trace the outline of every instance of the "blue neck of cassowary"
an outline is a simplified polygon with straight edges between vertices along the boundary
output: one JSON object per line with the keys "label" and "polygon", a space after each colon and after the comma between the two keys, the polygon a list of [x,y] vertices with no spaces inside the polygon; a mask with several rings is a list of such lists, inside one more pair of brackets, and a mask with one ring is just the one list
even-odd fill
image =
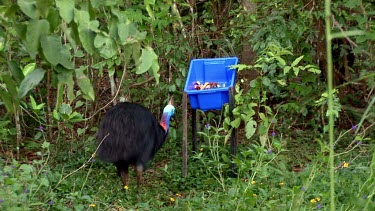
{"label": "blue neck of cassowary", "polygon": [[160,124],[163,128],[165,131],[165,133],[167,133],[169,129],[169,125],[171,117],[174,115],[175,108],[171,105],[168,105],[164,108],[162,117],[160,123]]}

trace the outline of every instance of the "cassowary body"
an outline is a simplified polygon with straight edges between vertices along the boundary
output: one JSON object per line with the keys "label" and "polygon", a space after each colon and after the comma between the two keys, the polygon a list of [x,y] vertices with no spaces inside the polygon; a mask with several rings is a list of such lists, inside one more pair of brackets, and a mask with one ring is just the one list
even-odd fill
{"label": "cassowary body", "polygon": [[116,166],[118,175],[120,176],[124,185],[128,185],[128,169],[129,165],[135,166],[138,185],[142,183],[142,175],[147,165],[147,162],[153,158],[155,154],[161,147],[164,142],[168,132],[170,119],[174,114],[175,109],[171,103],[164,108],[162,118],[160,124],[148,109],[140,105],[128,102],[122,102],[110,109],[105,115],[101,123],[97,137],[98,142],[100,145],[97,154],[101,160],[112,163]]}

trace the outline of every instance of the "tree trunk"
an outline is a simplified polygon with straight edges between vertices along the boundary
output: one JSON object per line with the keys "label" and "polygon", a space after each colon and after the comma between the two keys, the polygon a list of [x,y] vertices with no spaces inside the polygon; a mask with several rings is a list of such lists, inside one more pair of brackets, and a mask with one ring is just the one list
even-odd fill
{"label": "tree trunk", "polygon": [[[256,57],[255,53],[252,49],[252,46],[251,46],[248,41],[252,38],[249,34],[248,36],[243,38],[243,47],[240,60],[240,63],[249,65],[253,64]],[[247,71],[242,71],[239,76],[239,77],[244,79],[245,81],[245,87],[243,87],[246,92],[249,88],[249,85],[250,81],[258,77],[257,71],[253,71],[249,70]],[[255,2],[248,0],[244,0],[243,2],[242,0],[242,5],[245,9],[245,12],[249,14],[255,14],[257,11],[257,5]]]}

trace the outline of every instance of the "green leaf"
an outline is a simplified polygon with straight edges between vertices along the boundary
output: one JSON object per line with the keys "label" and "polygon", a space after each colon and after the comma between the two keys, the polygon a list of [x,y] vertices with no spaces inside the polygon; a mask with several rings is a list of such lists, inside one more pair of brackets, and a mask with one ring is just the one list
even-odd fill
{"label": "green leaf", "polygon": [[56,100],[56,104],[55,107],[57,107],[63,102],[64,92],[65,85],[62,83],[58,83],[57,86]]}
{"label": "green leaf", "polygon": [[153,75],[155,78],[157,84],[159,83],[160,75],[158,72],[160,68],[159,64],[157,59],[154,59],[153,62],[152,67],[151,67]]}
{"label": "green leaf", "polygon": [[138,43],[133,43],[132,46],[132,57],[133,59],[137,66],[139,64],[141,55],[141,47],[140,43],[136,42]]}
{"label": "green leaf", "polygon": [[75,2],[74,0],[55,0],[56,4],[57,9],[58,8],[60,15],[65,22],[69,23],[73,20],[74,16]]}
{"label": "green leaf", "polygon": [[16,88],[15,83],[14,81],[10,75],[3,75],[2,78],[3,78],[3,82],[5,83],[7,91],[10,95],[11,97],[12,95],[12,98],[16,100],[14,97],[18,96],[17,93],[18,93],[17,90],[17,86]]}
{"label": "green leaf", "polygon": [[285,60],[278,56],[273,57],[283,66],[287,65],[286,64]]}
{"label": "green leaf", "polygon": [[45,72],[45,70],[37,68],[34,71],[27,75],[21,83],[19,88],[18,95],[19,98],[23,98],[28,92],[39,84],[42,80],[44,76]]}
{"label": "green leaf", "polygon": [[141,41],[145,39],[147,34],[147,32],[146,31],[140,32],[137,31],[137,32],[134,36],[137,41]]}
{"label": "green leaf", "polygon": [[38,51],[40,44],[40,38],[45,35],[48,35],[50,28],[49,22],[47,20],[43,19],[41,20],[32,20],[28,23],[27,27],[26,36],[26,41],[25,45],[28,52],[33,59],[35,59],[35,57],[38,52]]}
{"label": "green leaf", "polygon": [[[64,70],[66,71],[62,71],[57,74],[58,84],[58,89],[62,89],[61,91],[61,95],[62,95],[64,90],[66,90],[68,100],[71,102],[75,99],[74,88],[74,84],[73,75],[74,71],[68,70]],[[62,100],[61,100],[57,102],[57,106],[58,105],[60,104]],[[60,99],[60,94],[58,94],[58,99]],[[57,92],[60,93],[60,91]]]}
{"label": "green leaf", "polygon": [[44,141],[42,145],[43,150],[44,149],[48,149],[50,145],[50,143],[46,141]]}
{"label": "green leaf", "polygon": [[290,71],[291,67],[292,66],[285,66],[284,69],[284,75],[285,75]]}
{"label": "green leaf", "polygon": [[[62,29],[60,28],[65,27],[65,25],[63,26],[61,24],[62,20],[59,14],[59,12],[57,8],[56,7],[52,7],[47,5],[46,8],[45,16],[48,21],[49,22],[51,31],[56,31]],[[37,0],[40,1],[44,1],[42,0]]]}
{"label": "green leaf", "polygon": [[23,79],[24,79],[24,75],[21,68],[20,68],[18,63],[14,61],[9,61],[8,64],[10,71],[14,79],[16,80],[17,84],[20,84]]}
{"label": "green leaf", "polygon": [[275,57],[275,54],[272,52],[266,52],[266,54],[270,57]]}
{"label": "green leaf", "polygon": [[282,148],[282,144],[279,142],[275,141],[271,144],[280,152]]}
{"label": "green leaf", "polygon": [[313,73],[316,74],[320,74],[321,72],[321,70],[316,68],[311,68],[309,69],[308,70],[308,71]]}
{"label": "green leaf", "polygon": [[90,16],[88,12],[87,11],[79,10],[75,9],[74,16],[74,21],[77,23],[78,27],[78,34],[83,47],[90,55],[93,55],[95,51],[94,41],[95,37],[95,32],[98,31],[99,23],[97,20],[90,21]]}
{"label": "green leaf", "polygon": [[277,81],[280,85],[285,86],[286,85],[286,81],[283,79],[281,80],[277,80]]}
{"label": "green leaf", "polygon": [[255,80],[250,81],[250,86],[251,88],[255,88],[257,86],[258,82],[258,80],[253,79]]}
{"label": "green leaf", "polygon": [[[43,177],[44,178],[40,178],[40,185],[42,186],[49,187],[49,180],[48,179]],[[38,206],[41,206],[44,204],[42,202],[41,205]]]}
{"label": "green leaf", "polygon": [[7,92],[0,87],[0,99],[2,99],[2,104],[3,102],[7,110],[7,112],[12,113],[14,113],[14,109],[13,105],[12,96]]}
{"label": "green leaf", "polygon": [[154,5],[156,0],[144,0],[146,4],[147,3],[153,5]]}
{"label": "green leaf", "polygon": [[280,50],[280,48],[278,54],[281,55],[292,55],[294,54],[290,51],[283,48]]}
{"label": "green leaf", "polygon": [[267,141],[267,135],[263,134],[265,135],[260,135],[259,138],[262,148],[263,147],[266,145]]}
{"label": "green leaf", "polygon": [[93,101],[95,100],[95,96],[93,88],[91,83],[88,77],[84,74],[84,69],[87,67],[80,67],[78,70],[77,68],[75,72],[76,76],[77,84],[85,96],[86,97],[90,100]]}
{"label": "green leaf", "polygon": [[57,120],[59,121],[60,120],[60,116],[56,109],[53,111],[53,117]]}
{"label": "green leaf", "polygon": [[104,4],[104,1],[102,0],[90,0],[91,4],[93,8],[97,8],[103,4]]}
{"label": "green leaf", "polygon": [[224,145],[226,145],[228,141],[229,140],[230,140],[233,129],[234,128],[230,128],[228,131],[228,132],[225,137],[224,140]]}
{"label": "green leaf", "polygon": [[53,6],[54,1],[52,0],[36,0],[36,6],[37,12],[41,18],[47,18],[47,17],[55,8]]}
{"label": "green leaf", "polygon": [[45,104],[45,103],[40,104],[38,105],[32,95],[28,96],[30,97],[30,102],[33,110],[38,110],[42,109]]}
{"label": "green leaf", "polygon": [[267,126],[268,126],[268,119],[265,115],[264,113],[259,113],[259,116],[263,122],[264,125]]}
{"label": "green leaf", "polygon": [[115,42],[112,38],[99,34],[95,37],[94,41],[94,45],[99,51],[101,56],[106,59],[109,59],[113,57],[117,54],[117,46]]}
{"label": "green leaf", "polygon": [[130,24],[128,23],[119,23],[118,26],[118,35],[121,43],[123,44],[127,44],[127,42],[126,42],[129,36],[130,26]]}
{"label": "green leaf", "polygon": [[70,53],[65,45],[64,47],[60,41],[60,37],[56,35],[52,35],[50,36],[42,36],[41,39],[41,44],[43,51],[44,57],[45,55],[46,60],[54,66],[56,66],[59,64],[68,69],[73,69],[74,67],[72,62],[70,61],[71,57]]}
{"label": "green leaf", "polygon": [[302,60],[304,56],[303,55],[299,57],[292,62],[291,66],[294,67]]}
{"label": "green leaf", "polygon": [[171,92],[175,92],[176,90],[176,85],[172,84],[173,85],[170,85],[168,89],[170,93]]}
{"label": "green leaf", "polygon": [[251,69],[252,67],[253,66],[242,64],[236,64],[238,65],[233,65],[232,64],[231,69],[238,69],[238,71],[240,71],[246,69]]}
{"label": "green leaf", "polygon": [[226,154],[222,154],[222,156],[221,157],[224,162],[229,163],[230,161],[227,155]]}
{"label": "green leaf", "polygon": [[262,79],[262,83],[266,86],[270,86],[271,84],[271,82],[269,78],[267,77],[263,77]]}
{"label": "green leaf", "polygon": [[75,52],[75,56],[78,57],[83,57],[83,49],[81,48],[77,48],[77,45],[76,40],[79,41],[78,34],[76,33],[76,29],[65,27],[65,25],[63,25],[62,24],[61,29],[65,36],[68,42],[72,49],[76,49]]}
{"label": "green leaf", "polygon": [[245,126],[245,130],[246,134],[245,134],[247,139],[249,139],[255,134],[256,130],[257,122],[253,120],[251,120],[247,122]]}
{"label": "green leaf", "polygon": [[299,71],[300,69],[297,67],[293,67],[293,71],[296,77],[297,75],[298,77]]}
{"label": "green leaf", "polygon": [[36,63],[32,63],[28,64],[24,67],[22,71],[24,75],[25,76],[26,76],[35,69],[36,65]]}
{"label": "green leaf", "polygon": [[157,56],[151,47],[147,47],[143,49],[142,48],[142,53],[140,59],[140,63],[137,67],[136,72],[138,74],[142,74],[146,72],[150,69],[153,64],[153,62],[156,58],[157,60]]}
{"label": "green leaf", "polygon": [[69,121],[73,123],[74,122],[79,122],[83,121],[83,116],[79,113],[75,111],[70,115],[69,116]]}
{"label": "green leaf", "polygon": [[4,88],[1,86],[0,87],[0,98],[3,99],[3,102],[6,108],[9,113],[13,113],[20,108],[19,107],[20,102],[17,93],[17,89],[14,81],[10,75],[3,75],[2,77],[5,84],[6,89],[2,89]]}
{"label": "green leaf", "polygon": [[39,10],[38,12],[37,7],[36,0],[18,0],[17,3],[23,13],[32,19],[37,19],[39,16]]}
{"label": "green leaf", "polygon": [[155,1],[153,0],[144,0],[144,4],[148,13],[152,20],[155,20],[155,17],[153,11],[150,6],[151,3],[151,5],[155,4]]}
{"label": "green leaf", "polygon": [[0,128],[3,128],[11,122],[7,120],[8,121],[0,121]]}
{"label": "green leaf", "polygon": [[72,109],[70,105],[66,104],[62,104],[59,108],[59,113],[65,115],[70,115],[72,113]]}
{"label": "green leaf", "polygon": [[128,21],[127,23],[119,23],[118,26],[118,34],[121,44],[125,45],[128,44],[137,43],[145,39],[146,32],[140,33],[137,29],[136,25],[135,24]]}
{"label": "green leaf", "polygon": [[346,0],[348,1],[343,1],[345,2],[344,5],[345,7],[349,7],[351,9],[356,8],[361,5],[361,2],[357,0]]}
{"label": "green leaf", "polygon": [[90,0],[91,3],[93,8],[97,8],[103,5],[104,6],[118,6],[118,2],[117,1],[109,0]]}
{"label": "green leaf", "polygon": [[77,100],[75,107],[74,106],[75,109],[80,107],[85,104],[83,102],[79,100],[78,102]]}
{"label": "green leaf", "polygon": [[5,38],[1,36],[0,37],[0,52],[2,52],[4,50],[5,46]]}
{"label": "green leaf", "polygon": [[34,170],[32,165],[26,164],[22,164],[19,168],[19,169],[28,174],[31,174],[33,171]]}
{"label": "green leaf", "polygon": [[238,128],[241,122],[241,119],[239,118],[237,118],[231,122],[230,125],[235,128]]}
{"label": "green leaf", "polygon": [[78,128],[77,131],[77,135],[80,136],[86,132],[86,129],[84,128]]}

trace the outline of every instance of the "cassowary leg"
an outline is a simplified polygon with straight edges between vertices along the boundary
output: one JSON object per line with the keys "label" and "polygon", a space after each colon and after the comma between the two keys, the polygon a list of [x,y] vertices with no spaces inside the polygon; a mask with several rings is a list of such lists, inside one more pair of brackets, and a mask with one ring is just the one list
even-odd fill
{"label": "cassowary leg", "polygon": [[128,170],[127,169],[120,172],[122,182],[124,186],[128,186]]}
{"label": "cassowary leg", "polygon": [[121,178],[122,182],[124,186],[128,186],[128,170],[129,164],[122,162],[118,162],[115,164],[117,168],[117,173]]}
{"label": "cassowary leg", "polygon": [[137,164],[135,168],[136,168],[137,182],[138,186],[142,185],[143,183],[143,176],[144,166],[141,164]]}

